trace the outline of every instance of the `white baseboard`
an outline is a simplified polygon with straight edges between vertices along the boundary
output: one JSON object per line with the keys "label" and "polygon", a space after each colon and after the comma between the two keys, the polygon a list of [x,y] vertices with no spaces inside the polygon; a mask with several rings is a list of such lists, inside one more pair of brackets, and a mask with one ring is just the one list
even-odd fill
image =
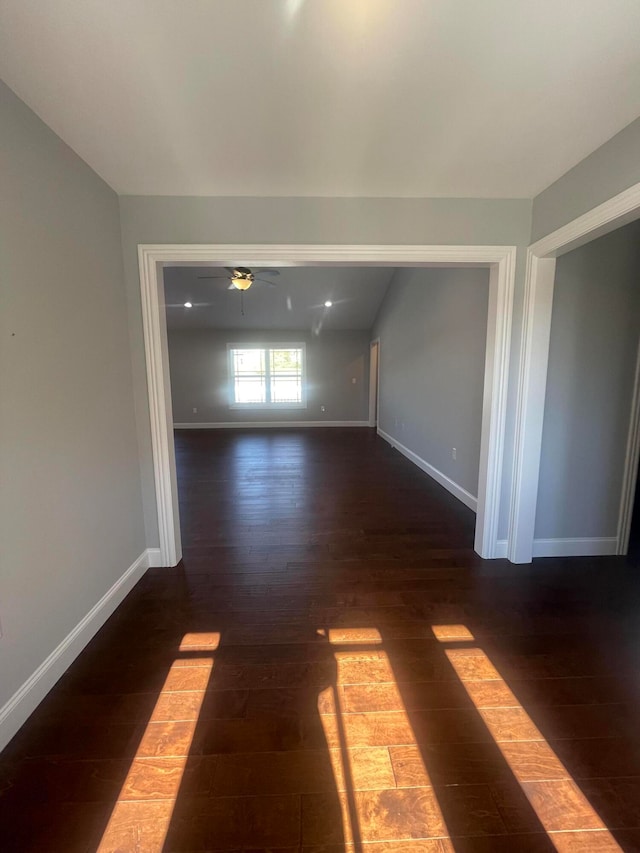
{"label": "white baseboard", "polygon": [[[617,551],[617,537],[595,538],[568,538],[546,539],[534,539],[533,546],[533,557],[545,557],[602,556],[615,555]],[[507,540],[497,540],[495,558],[507,558]]]}
{"label": "white baseboard", "polygon": [[496,540],[494,552],[494,559],[507,559],[508,544],[508,540]]}
{"label": "white baseboard", "polygon": [[173,423],[174,429],[227,429],[250,428],[317,427],[369,427],[369,421],[254,421],[248,422],[245,421],[241,422],[226,422],[216,423],[212,422],[194,423]]}
{"label": "white baseboard", "polygon": [[395,448],[418,467],[426,473],[464,504],[475,512],[477,512],[477,498],[472,495],[440,471],[427,462],[401,443],[378,427],[377,433],[386,441]]}
{"label": "white baseboard", "polygon": [[146,553],[148,557],[148,568],[155,568],[163,566],[161,559],[161,553],[160,548],[149,548]]}
{"label": "white baseboard", "polygon": [[159,549],[150,549],[144,551],[44,661],[0,710],[0,750],[4,748],[52,688],[137,582],[145,573],[150,563],[150,553],[157,550],[159,558]]}

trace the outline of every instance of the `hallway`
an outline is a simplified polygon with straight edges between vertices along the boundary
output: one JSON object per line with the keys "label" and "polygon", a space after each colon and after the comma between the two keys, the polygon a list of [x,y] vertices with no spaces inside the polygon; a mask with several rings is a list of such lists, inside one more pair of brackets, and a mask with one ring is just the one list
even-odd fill
{"label": "hallway", "polygon": [[490,853],[640,850],[640,683],[638,659],[640,584],[635,566],[620,557],[537,561],[531,567],[481,561],[472,550],[475,515],[368,429],[183,430],[175,433],[185,560],[175,569],[150,569],[0,757],[0,849],[4,851],[139,851],[255,851],[322,853]]}

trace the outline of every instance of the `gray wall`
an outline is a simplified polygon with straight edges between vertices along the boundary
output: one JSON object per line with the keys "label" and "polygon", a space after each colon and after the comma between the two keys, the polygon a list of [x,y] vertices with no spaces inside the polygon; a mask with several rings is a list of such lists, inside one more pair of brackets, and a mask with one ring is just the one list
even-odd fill
{"label": "gray wall", "polygon": [[616,535],[637,348],[640,331],[640,223],[634,223],[558,258],[555,284],[547,391],[544,421],[540,478],[535,536],[541,538],[612,537]]}
{"label": "gray wall", "polygon": [[0,154],[2,178],[0,197],[0,576],[0,707],[4,704],[142,552],[145,545],[133,397],[126,299],[123,277],[117,196],[1,82],[0,85]]}
{"label": "gray wall", "polygon": [[[135,396],[140,447],[147,542],[150,548],[158,544],[158,536],[141,313],[137,247],[141,243],[262,243],[484,245],[528,245],[531,225],[531,200],[432,199],[223,198],[123,196],[120,200],[124,261],[130,313]],[[513,429],[517,370],[512,370],[509,390],[502,498],[498,536],[505,539],[507,531],[512,465]],[[514,311],[514,333],[512,341],[512,359],[518,351],[524,275],[523,253],[519,253]]]}
{"label": "gray wall", "polygon": [[578,164],[535,198],[533,204],[532,243],[640,181],[640,117]]}
{"label": "gray wall", "polygon": [[[379,427],[471,494],[477,497],[489,284],[489,274],[487,269],[423,269],[399,271],[392,281],[375,323],[373,337],[380,337],[380,382]],[[451,459],[453,446],[457,452],[456,460]]]}
{"label": "gray wall", "polygon": [[[193,329],[168,332],[174,423],[211,423],[269,421],[368,421],[368,389],[369,333],[361,331],[334,331],[315,336],[307,331],[301,332]],[[259,342],[306,343],[307,409],[251,410],[229,409],[229,388],[227,343],[254,343]],[[320,410],[321,404],[327,408],[323,414]],[[192,411],[195,406],[198,410],[196,415]]]}

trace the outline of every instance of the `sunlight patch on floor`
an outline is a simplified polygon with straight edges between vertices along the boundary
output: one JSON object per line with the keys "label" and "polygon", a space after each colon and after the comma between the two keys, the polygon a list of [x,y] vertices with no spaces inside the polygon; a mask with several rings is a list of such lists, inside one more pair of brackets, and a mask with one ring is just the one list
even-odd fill
{"label": "sunlight patch on floor", "polygon": [[[361,850],[362,843],[447,837],[448,830],[425,765],[421,761],[422,788],[410,790],[396,788],[387,748],[364,748],[354,739],[349,721],[362,715],[348,713],[344,706],[343,694],[332,684],[319,695],[318,706],[331,761],[341,812],[344,842],[353,845],[355,850]],[[346,656],[354,666],[371,659],[371,646],[382,645],[382,637],[376,628],[336,629],[322,631],[332,644],[337,664]],[[406,710],[392,714],[400,741],[418,748],[409,716]],[[396,688],[392,665],[385,651],[378,649],[374,653]],[[410,811],[401,807],[411,799]]]}
{"label": "sunlight patch on floor", "polygon": [[200,633],[188,633],[184,635],[179,647],[179,652],[214,651],[219,647],[220,641],[220,632],[202,632]]}
{"label": "sunlight patch on floor", "polygon": [[[526,797],[557,851],[563,853],[575,850],[575,839],[568,834],[571,830],[592,831],[597,837],[597,843],[587,835],[582,839],[585,845],[593,844],[598,853],[611,853],[622,850],[602,820],[518,700],[488,657],[480,648],[457,647],[445,647],[445,653]],[[479,707],[470,684],[476,679],[486,679],[498,682],[503,695],[508,697],[510,718],[517,721],[518,737],[511,737],[501,718],[500,709]],[[527,743],[536,741],[536,758],[553,778],[532,782],[530,773],[524,774],[519,764],[513,761],[513,747],[520,743]],[[437,625],[432,627],[435,637],[444,643],[467,642],[474,639],[470,631],[466,637],[458,625],[452,626]]]}
{"label": "sunlight patch on floor", "polygon": [[382,639],[378,630],[373,628],[330,628],[325,630],[321,629],[321,635],[326,636],[331,644],[343,643],[347,644],[352,643],[382,644]]}
{"label": "sunlight patch on floor", "polygon": [[[179,658],[170,669],[117,800],[96,853],[119,853],[123,851],[144,851],[148,853],[159,853],[163,850],[199,716],[214,665],[213,658]],[[218,648],[219,634],[186,634],[179,649],[193,652]],[[184,677],[188,667],[188,689],[180,691],[175,688]]]}

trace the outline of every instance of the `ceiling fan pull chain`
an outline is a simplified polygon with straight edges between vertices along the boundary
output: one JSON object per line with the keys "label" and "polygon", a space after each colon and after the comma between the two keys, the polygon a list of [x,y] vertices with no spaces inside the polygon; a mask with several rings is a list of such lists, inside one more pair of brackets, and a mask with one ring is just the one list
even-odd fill
{"label": "ceiling fan pull chain", "polygon": [[245,316],[244,305],[244,292],[242,291],[240,291],[241,295],[241,315],[244,316]]}

